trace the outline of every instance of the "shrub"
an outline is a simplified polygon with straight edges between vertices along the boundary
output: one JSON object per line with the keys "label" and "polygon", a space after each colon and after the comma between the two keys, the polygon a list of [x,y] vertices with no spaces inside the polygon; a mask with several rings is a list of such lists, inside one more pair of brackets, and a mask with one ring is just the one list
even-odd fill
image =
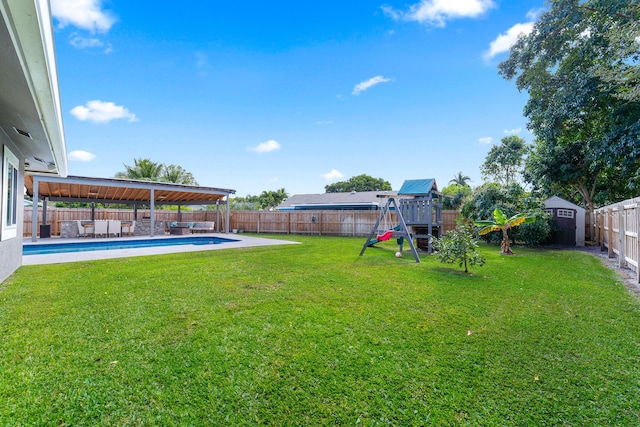
{"label": "shrub", "polygon": [[436,251],[435,255],[441,262],[452,264],[457,262],[460,267],[464,266],[465,273],[468,273],[468,266],[481,266],[485,264],[485,259],[476,249],[478,248],[477,241],[474,236],[471,224],[460,222],[454,230],[450,231],[439,239],[434,241],[433,247]]}

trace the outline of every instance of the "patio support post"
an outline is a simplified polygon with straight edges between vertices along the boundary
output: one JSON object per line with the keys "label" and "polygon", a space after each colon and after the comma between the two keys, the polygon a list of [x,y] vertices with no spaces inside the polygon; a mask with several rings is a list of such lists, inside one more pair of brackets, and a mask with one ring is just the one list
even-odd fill
{"label": "patio support post", "polygon": [[45,196],[43,199],[43,209],[42,220],[42,224],[45,225],[47,224],[47,199]]}
{"label": "patio support post", "polygon": [[38,203],[39,181],[38,176],[33,176],[33,194],[32,217],[32,242],[37,242],[37,231],[38,209]]}
{"label": "patio support post", "polygon": [[230,195],[228,193],[226,196],[226,220],[225,233],[229,234],[230,222],[230,208],[229,199]]}
{"label": "patio support post", "polygon": [[178,222],[182,222],[181,209],[181,205],[178,205]]}
{"label": "patio support post", "polygon": [[219,232],[220,230],[220,207],[219,200],[216,200],[216,219],[215,226],[216,232]]}
{"label": "patio support post", "polygon": [[155,195],[154,188],[151,188],[150,193],[150,237],[154,237],[155,225],[155,213],[154,215],[155,207]]}

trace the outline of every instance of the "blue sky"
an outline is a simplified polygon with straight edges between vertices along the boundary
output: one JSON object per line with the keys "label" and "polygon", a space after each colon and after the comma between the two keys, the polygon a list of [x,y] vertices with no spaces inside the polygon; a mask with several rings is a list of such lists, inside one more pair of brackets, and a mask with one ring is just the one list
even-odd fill
{"label": "blue sky", "polygon": [[280,1],[216,2],[208,0],[188,0],[184,2],[112,0],[51,0],[55,31],[58,72],[70,175],[111,177],[138,158],[179,165],[192,173],[200,185],[236,189],[239,196],[284,188],[291,194],[324,192],[325,185],[361,174],[386,179],[397,190],[406,179],[435,178],[441,189],[459,170],[473,179],[473,185],[481,185],[480,167],[492,144],[513,133],[531,142],[522,111],[528,97],[497,74],[497,63],[504,60],[518,33],[529,31],[544,1],[471,0],[375,1],[370,0],[307,2]]}

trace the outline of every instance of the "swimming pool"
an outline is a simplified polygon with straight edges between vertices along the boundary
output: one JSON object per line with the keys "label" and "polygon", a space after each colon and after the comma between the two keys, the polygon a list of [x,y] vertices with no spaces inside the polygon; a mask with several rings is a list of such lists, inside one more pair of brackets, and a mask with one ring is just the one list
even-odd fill
{"label": "swimming pool", "polygon": [[239,240],[216,237],[206,236],[192,236],[194,237],[171,238],[159,238],[124,240],[92,240],[84,242],[63,243],[23,244],[23,255],[38,255],[77,252],[95,251],[123,249],[145,248],[163,246],[188,245],[204,245],[219,244],[232,242],[236,242]]}

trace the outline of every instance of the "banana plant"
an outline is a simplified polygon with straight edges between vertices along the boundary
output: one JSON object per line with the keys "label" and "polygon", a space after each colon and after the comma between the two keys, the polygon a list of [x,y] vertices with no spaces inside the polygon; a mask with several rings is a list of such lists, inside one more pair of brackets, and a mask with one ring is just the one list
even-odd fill
{"label": "banana plant", "polygon": [[494,231],[502,231],[503,237],[501,244],[501,254],[505,254],[509,255],[513,253],[510,240],[508,236],[508,230],[521,224],[534,222],[536,218],[535,216],[530,216],[524,213],[517,214],[509,218],[499,209],[497,208],[493,211],[494,220],[482,220],[473,222],[475,226],[482,227],[479,232],[479,235],[485,235]]}

